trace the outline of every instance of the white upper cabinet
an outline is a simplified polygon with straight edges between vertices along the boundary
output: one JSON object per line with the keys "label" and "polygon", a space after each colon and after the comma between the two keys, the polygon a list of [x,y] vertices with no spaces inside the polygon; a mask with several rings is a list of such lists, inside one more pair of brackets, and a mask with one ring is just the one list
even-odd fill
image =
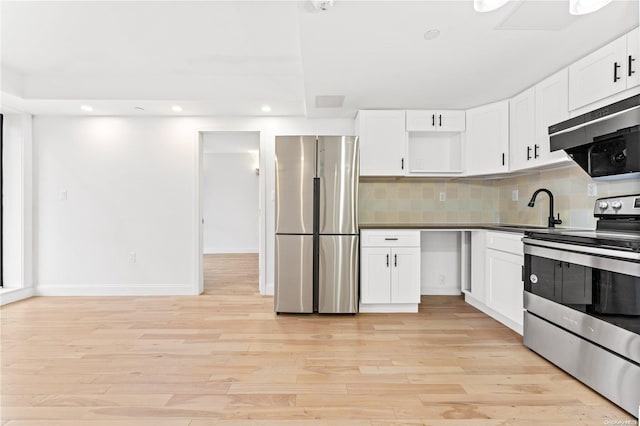
{"label": "white upper cabinet", "polygon": [[627,87],[630,88],[640,84],[640,61],[638,60],[640,56],[640,29],[638,27],[627,35]]}
{"label": "white upper cabinet", "polygon": [[476,175],[507,172],[509,168],[509,101],[506,100],[471,109],[466,111],[466,169],[467,175]]}
{"label": "white upper cabinet", "polygon": [[418,132],[414,131],[408,133],[407,150],[408,167],[407,172],[407,176],[441,176],[461,174],[463,170],[462,139],[462,133],[444,132]]}
{"label": "white upper cabinet", "polygon": [[356,127],[360,140],[360,176],[401,176],[405,175],[406,149],[405,110],[360,110],[356,120]]}
{"label": "white upper cabinet", "polygon": [[449,110],[407,110],[406,115],[407,145],[407,155],[408,163],[407,174],[411,176],[438,176],[459,174],[463,172],[462,137],[462,133],[465,129],[465,112]]}
{"label": "white upper cabinet", "polygon": [[535,89],[531,88],[511,99],[509,103],[510,137],[510,169],[517,170],[531,166],[539,154],[535,136],[536,132],[535,113]]}
{"label": "white upper cabinet", "polygon": [[535,103],[536,111],[535,115],[536,125],[536,140],[535,144],[538,148],[534,150],[534,157],[537,153],[536,161],[542,165],[571,161],[564,150],[550,152],[550,141],[548,131],[549,126],[569,119],[569,109],[568,92],[569,80],[568,69],[566,68],[561,71],[547,78],[535,86]]}
{"label": "white upper cabinet", "polygon": [[465,112],[454,110],[408,110],[406,113],[406,129],[408,132],[417,131],[429,131],[452,132],[463,132],[465,129]]}
{"label": "white upper cabinet", "polygon": [[638,84],[638,78],[636,70],[638,63],[637,59],[638,53],[638,29],[618,39],[569,66],[569,109],[573,110],[615,94]]}
{"label": "white upper cabinet", "polygon": [[515,171],[533,167],[544,166],[570,160],[564,151],[551,152],[548,133],[548,127],[569,118],[568,101],[568,69],[564,69],[510,100],[510,170]]}

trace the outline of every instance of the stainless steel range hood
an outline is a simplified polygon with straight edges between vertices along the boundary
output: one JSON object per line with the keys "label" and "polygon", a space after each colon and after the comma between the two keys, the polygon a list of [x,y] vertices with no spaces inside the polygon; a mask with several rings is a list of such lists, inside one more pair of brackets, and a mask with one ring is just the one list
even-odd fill
{"label": "stainless steel range hood", "polygon": [[592,177],[599,178],[615,176],[622,177],[634,177],[640,173],[640,94],[570,119],[549,127],[550,143],[551,151],[563,150]]}

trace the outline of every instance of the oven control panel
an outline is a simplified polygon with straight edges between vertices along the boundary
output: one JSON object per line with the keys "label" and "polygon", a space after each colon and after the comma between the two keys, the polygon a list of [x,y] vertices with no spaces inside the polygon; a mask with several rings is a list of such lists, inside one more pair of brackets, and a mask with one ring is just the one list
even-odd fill
{"label": "oven control panel", "polygon": [[640,194],[637,195],[621,196],[602,198],[596,200],[594,211],[594,216],[598,217],[607,216],[636,216],[640,217]]}

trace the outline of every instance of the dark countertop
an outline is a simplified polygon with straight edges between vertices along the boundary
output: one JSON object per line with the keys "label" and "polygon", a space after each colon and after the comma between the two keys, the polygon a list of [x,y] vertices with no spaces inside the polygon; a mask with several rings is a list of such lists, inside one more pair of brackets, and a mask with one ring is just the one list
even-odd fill
{"label": "dark countertop", "polygon": [[410,229],[433,230],[456,230],[479,229],[523,233],[527,231],[548,231],[547,227],[528,225],[499,224],[493,223],[419,223],[368,223],[359,225],[360,229]]}

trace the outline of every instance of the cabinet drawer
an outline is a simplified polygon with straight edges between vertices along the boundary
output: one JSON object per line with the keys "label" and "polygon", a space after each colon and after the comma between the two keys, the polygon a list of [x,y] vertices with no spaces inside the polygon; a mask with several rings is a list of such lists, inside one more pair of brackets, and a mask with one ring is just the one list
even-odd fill
{"label": "cabinet drawer", "polygon": [[399,230],[392,229],[388,230],[361,230],[361,243],[363,247],[420,247],[420,231],[410,230]]}
{"label": "cabinet drawer", "polygon": [[523,255],[523,244],[522,242],[523,234],[517,233],[487,232],[487,248],[493,249],[518,255]]}
{"label": "cabinet drawer", "polygon": [[406,129],[408,132],[421,131],[460,132],[465,131],[465,111],[451,110],[408,110],[406,113]]}
{"label": "cabinet drawer", "polygon": [[406,113],[406,131],[435,131],[437,127],[436,123],[438,112],[431,110],[407,110]]}

